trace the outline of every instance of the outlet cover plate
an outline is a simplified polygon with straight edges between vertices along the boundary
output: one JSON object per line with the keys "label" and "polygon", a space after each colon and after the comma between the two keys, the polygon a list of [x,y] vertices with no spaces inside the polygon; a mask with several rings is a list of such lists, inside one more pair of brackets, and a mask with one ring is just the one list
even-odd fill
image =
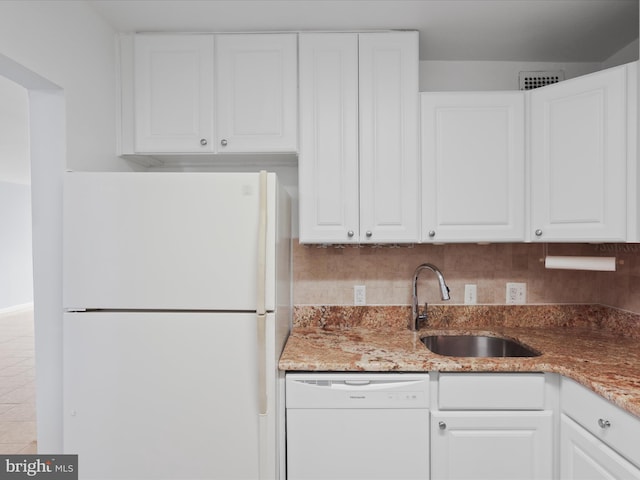
{"label": "outlet cover plate", "polygon": [[366,286],[364,285],[355,285],[354,288],[354,305],[358,306],[362,306],[366,305]]}
{"label": "outlet cover plate", "polygon": [[526,304],[526,283],[520,283],[510,282],[506,284],[506,304]]}

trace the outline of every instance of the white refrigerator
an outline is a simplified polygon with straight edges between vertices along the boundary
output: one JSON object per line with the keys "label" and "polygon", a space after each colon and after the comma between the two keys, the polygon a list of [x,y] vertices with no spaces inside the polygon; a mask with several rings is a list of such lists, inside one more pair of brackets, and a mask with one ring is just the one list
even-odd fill
{"label": "white refrigerator", "polygon": [[277,371],[277,363],[291,326],[291,218],[289,198],[272,173],[67,173],[64,186],[63,327],[63,429],[64,453],[79,454],[79,479],[284,479],[284,376]]}

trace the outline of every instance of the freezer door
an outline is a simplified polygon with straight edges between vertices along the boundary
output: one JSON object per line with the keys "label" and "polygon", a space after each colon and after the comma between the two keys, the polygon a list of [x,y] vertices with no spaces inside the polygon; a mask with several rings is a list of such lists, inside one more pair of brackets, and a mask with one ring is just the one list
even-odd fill
{"label": "freezer door", "polygon": [[[258,414],[256,314],[191,313],[163,313],[141,312],[129,313],[90,312],[64,314],[64,453],[78,454],[82,464],[82,479],[241,479],[276,478],[274,471],[260,472],[260,453],[276,458],[275,403],[271,406],[267,418]],[[273,317],[269,316],[268,326],[269,350],[273,350]],[[276,390],[272,364],[268,370],[269,392]]]}
{"label": "freezer door", "polygon": [[[64,278],[63,302],[66,309],[104,309],[215,310],[256,311],[259,196],[259,176],[254,173],[182,173],[68,173],[65,178],[64,215]],[[269,174],[267,202],[267,311],[275,308],[274,262],[277,230],[276,226],[275,175]]]}

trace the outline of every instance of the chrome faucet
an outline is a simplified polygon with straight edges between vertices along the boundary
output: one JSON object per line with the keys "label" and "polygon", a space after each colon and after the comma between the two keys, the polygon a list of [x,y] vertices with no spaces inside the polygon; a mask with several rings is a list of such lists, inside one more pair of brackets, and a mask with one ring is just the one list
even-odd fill
{"label": "chrome faucet", "polygon": [[449,289],[445,282],[442,272],[435,266],[429,263],[425,263],[418,266],[414,272],[413,281],[412,313],[408,326],[411,331],[415,331],[419,329],[420,322],[427,320],[427,302],[425,302],[424,310],[423,312],[419,312],[417,288],[418,280],[421,271],[427,269],[433,271],[436,275],[439,283],[442,300],[450,300]]}

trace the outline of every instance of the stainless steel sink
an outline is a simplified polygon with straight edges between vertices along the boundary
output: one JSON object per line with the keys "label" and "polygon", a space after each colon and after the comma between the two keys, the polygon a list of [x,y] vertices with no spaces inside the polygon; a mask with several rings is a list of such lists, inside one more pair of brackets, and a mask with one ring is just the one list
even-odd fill
{"label": "stainless steel sink", "polygon": [[513,340],[505,338],[482,335],[434,335],[430,336],[422,337],[421,340],[428,349],[434,353],[446,356],[467,357],[533,357],[541,354]]}

